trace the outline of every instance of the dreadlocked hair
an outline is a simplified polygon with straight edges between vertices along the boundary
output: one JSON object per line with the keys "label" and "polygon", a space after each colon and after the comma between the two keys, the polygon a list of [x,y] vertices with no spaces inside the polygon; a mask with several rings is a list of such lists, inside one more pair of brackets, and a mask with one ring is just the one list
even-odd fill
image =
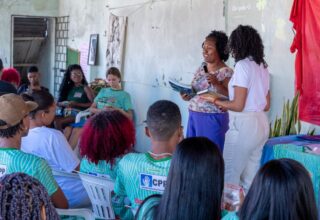
{"label": "dreadlocked hair", "polygon": [[252,26],[244,25],[239,25],[231,34],[229,39],[228,46],[230,52],[233,56],[234,57],[236,62],[237,62],[248,57],[252,57],[252,58],[258,65],[263,64],[266,69],[268,65],[264,59],[264,48],[261,37],[260,36],[258,32]]}
{"label": "dreadlocked hair", "polygon": [[60,219],[55,209],[45,188],[38,180],[23,173],[15,173],[3,176],[0,180],[0,219],[10,219],[33,220],[37,220],[41,219],[41,213],[42,207],[44,207],[46,219],[55,220]]}

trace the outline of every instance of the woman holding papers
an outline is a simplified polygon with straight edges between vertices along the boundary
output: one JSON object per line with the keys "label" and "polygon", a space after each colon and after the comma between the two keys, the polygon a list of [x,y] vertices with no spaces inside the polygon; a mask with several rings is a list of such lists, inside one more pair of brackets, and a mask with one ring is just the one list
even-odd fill
{"label": "woman holding papers", "polygon": [[260,36],[256,30],[250,26],[239,25],[232,33],[229,40],[229,46],[230,52],[235,59],[235,70],[229,84],[229,93],[230,101],[223,101],[218,98],[206,94],[202,95],[203,99],[210,101],[223,109],[229,110],[230,122],[229,124],[230,128],[226,135],[226,142],[224,152],[225,168],[225,182],[242,185],[247,191],[251,183],[255,174],[258,169],[263,147],[268,138],[269,132],[269,126],[268,119],[264,111],[268,111],[270,107],[269,80],[269,74],[266,61],[264,59],[264,48]]}
{"label": "woman holding papers", "polygon": [[[233,72],[224,62],[228,59],[229,55],[226,51],[226,47],[228,40],[228,38],[224,32],[218,31],[212,31],[205,39],[202,45],[203,51],[204,62],[201,67],[197,70],[191,83],[192,87],[195,92],[206,90],[228,96],[228,84]],[[186,101],[190,101],[189,108],[189,115],[187,131],[187,137],[203,136],[208,138],[219,146],[222,153],[225,139],[225,134],[228,129],[228,113],[220,109],[214,104],[212,102],[201,99],[199,95],[196,95],[192,97],[186,94],[182,93],[181,94],[182,99]]]}

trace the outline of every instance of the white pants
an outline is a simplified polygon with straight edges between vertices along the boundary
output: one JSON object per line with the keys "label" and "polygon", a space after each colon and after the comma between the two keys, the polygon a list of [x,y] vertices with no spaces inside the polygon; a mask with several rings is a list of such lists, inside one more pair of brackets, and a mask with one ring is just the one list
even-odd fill
{"label": "white pants", "polygon": [[269,136],[269,125],[267,115],[263,112],[233,112],[229,111],[229,129],[227,133],[224,148],[223,155],[225,163],[225,183],[230,183],[240,185],[244,188],[245,192],[247,192],[256,173],[259,167],[263,147]]}

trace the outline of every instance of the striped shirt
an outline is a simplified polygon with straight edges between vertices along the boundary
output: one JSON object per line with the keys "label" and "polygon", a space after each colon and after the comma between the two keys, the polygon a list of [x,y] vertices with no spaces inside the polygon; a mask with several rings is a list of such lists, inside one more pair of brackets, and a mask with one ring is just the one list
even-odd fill
{"label": "striped shirt", "polygon": [[149,196],[153,194],[162,194],[165,188],[166,180],[169,170],[171,159],[171,157],[165,158],[158,160],[152,158],[149,153],[142,154],[140,153],[131,153],[123,157],[123,159],[119,162],[117,176],[114,190],[117,195],[122,196],[127,196],[132,204],[132,209],[137,209],[144,199]]}
{"label": "striped shirt", "polygon": [[53,176],[50,168],[45,160],[37,156],[30,154],[25,153],[20,150],[13,148],[0,148],[0,177],[3,175],[12,173],[21,172],[33,177],[39,180],[47,190],[47,191],[50,196],[58,190],[58,186]]}
{"label": "striped shirt", "polygon": [[98,164],[91,162],[86,158],[83,158],[81,161],[80,168],[80,172],[82,172],[93,175],[98,176],[107,176],[111,177],[112,181],[116,179],[117,166],[118,166],[119,159],[116,159],[116,160],[112,167],[111,166],[110,164],[105,161],[102,160],[98,161]]}
{"label": "striped shirt", "polygon": [[[98,161],[98,164],[91,162],[86,158],[81,159],[80,169],[80,173],[81,172],[101,177],[105,176],[109,176],[113,180],[117,179],[116,178],[118,165],[121,158],[117,158],[112,166],[112,168],[110,164],[103,160]],[[119,219],[125,220],[129,220],[133,219],[133,216],[131,210],[125,207],[125,196],[122,196],[112,195],[112,203],[115,214],[121,218]]]}

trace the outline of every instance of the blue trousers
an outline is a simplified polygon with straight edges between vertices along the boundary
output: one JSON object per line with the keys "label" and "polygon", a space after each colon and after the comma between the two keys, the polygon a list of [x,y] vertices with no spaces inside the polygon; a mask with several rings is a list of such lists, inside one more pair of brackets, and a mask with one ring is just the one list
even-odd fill
{"label": "blue trousers", "polygon": [[186,136],[189,137],[206,137],[212,141],[216,144],[217,144],[221,152],[223,152],[223,150],[225,139],[225,134],[229,128],[228,123],[229,125],[229,117],[227,112],[223,113],[208,113],[196,112],[189,110],[189,116]]}

